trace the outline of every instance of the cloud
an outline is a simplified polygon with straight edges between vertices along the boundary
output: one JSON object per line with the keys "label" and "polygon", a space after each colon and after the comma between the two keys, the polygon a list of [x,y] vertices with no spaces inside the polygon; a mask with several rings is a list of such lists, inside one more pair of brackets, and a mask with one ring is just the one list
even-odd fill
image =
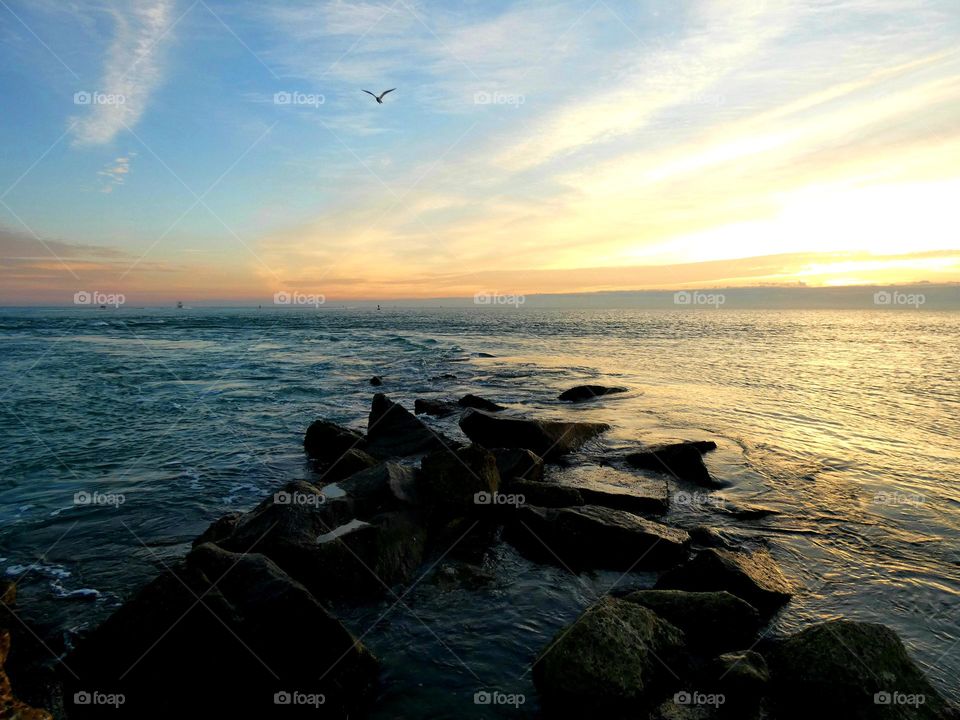
{"label": "cloud", "polygon": [[72,118],[74,145],[100,145],[110,142],[121,129],[134,126],[146,111],[151,95],[161,82],[164,75],[163,56],[165,47],[169,42],[173,21],[173,0],[137,0],[129,10],[112,9],[115,26],[115,34],[106,55],[105,65],[98,88],[81,88],[75,96],[75,102],[87,106],[85,114]]}
{"label": "cloud", "polygon": [[102,182],[101,192],[110,194],[115,186],[124,185],[126,177],[130,172],[130,166],[131,158],[136,156],[136,153],[132,152],[125,156],[118,157],[106,164],[103,169],[97,172]]}

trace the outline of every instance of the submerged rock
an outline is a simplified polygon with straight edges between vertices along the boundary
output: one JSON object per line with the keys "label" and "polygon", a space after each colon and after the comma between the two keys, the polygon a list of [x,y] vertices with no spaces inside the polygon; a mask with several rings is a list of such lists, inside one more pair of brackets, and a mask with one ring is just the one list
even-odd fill
{"label": "submerged rock", "polygon": [[471,514],[481,506],[493,504],[489,500],[499,490],[500,479],[495,457],[491,452],[477,445],[472,445],[453,451],[443,450],[434,452],[424,457],[421,463],[421,471],[418,481],[418,488],[423,502],[431,509],[454,513]]}
{"label": "submerged rock", "polygon": [[466,394],[458,400],[458,405],[464,408],[472,408],[492,412],[496,412],[506,409],[496,403],[472,394]]}
{"label": "submerged rock", "polygon": [[[159,575],[81,642],[65,661],[79,678],[63,673],[69,718],[116,716],[134,718],[275,716],[278,694],[323,695],[323,717],[344,718],[356,716],[371,699],[378,671],[377,660],[297,582],[262,554],[232,553],[206,543],[193,550],[182,565]],[[116,709],[82,699],[95,691],[103,695],[122,694],[123,702]],[[317,712],[315,705],[293,708],[294,717]]]}
{"label": "submerged rock", "polygon": [[656,446],[640,452],[631,453],[626,456],[626,461],[635,468],[654,471],[674,477],[680,480],[689,481],[708,488],[720,488],[726,485],[711,476],[702,458],[703,453],[716,448],[716,444],[711,441],[680,442],[678,443]]}
{"label": "submerged rock", "polygon": [[706,652],[715,653],[747,647],[753,643],[761,624],[759,613],[750,604],[728,592],[691,592],[675,590],[637,590],[622,599],[642,605],[683,630],[690,646]]}
{"label": "submerged rock", "polygon": [[400,457],[418,454],[453,446],[454,443],[428,427],[402,406],[390,400],[382,393],[374,395],[368,421],[367,437],[368,441],[367,452],[378,457]]}
{"label": "submerged rock", "polygon": [[640,717],[639,713],[655,704],[671,692],[686,662],[683,632],[642,606],[607,596],[590,607],[572,624],[560,630],[552,641],[542,652],[533,664],[533,680],[547,712],[556,711],[560,716],[597,717]]}
{"label": "submerged rock", "polygon": [[956,708],[947,703],[930,684],[922,670],[910,659],[898,635],[883,625],[845,620],[833,620],[809,627],[788,638],[776,642],[766,654],[772,671],[776,717],[789,720],[814,717],[953,720],[960,716]]}
{"label": "submerged rock", "polygon": [[598,385],[580,385],[567,390],[561,393],[557,398],[562,401],[579,402],[589,400],[611,394],[622,393],[629,391],[624,387],[610,387]]}
{"label": "submerged rock", "polygon": [[374,376],[370,378],[369,383],[372,386],[383,386],[383,381],[380,376]]}
{"label": "submerged rock", "polygon": [[424,399],[415,399],[414,409],[415,415],[425,414],[437,417],[446,417],[452,415],[461,411],[462,409],[458,404],[448,401]]}
{"label": "submerged rock", "polygon": [[659,589],[677,589],[691,591],[726,591],[744,600],[764,615],[773,614],[792,597],[793,588],[768,552],[762,548],[751,552],[735,552],[723,549],[709,548],[698,552],[691,561],[664,574],[655,585]]}
{"label": "submerged rock", "polygon": [[338,459],[345,453],[354,448],[362,450],[366,447],[366,441],[362,434],[356,431],[325,420],[316,420],[308,427],[304,439],[304,449],[309,456],[326,464],[332,463]]}
{"label": "submerged rock", "polygon": [[514,480],[520,480],[538,482],[543,479],[544,469],[544,460],[530,450],[518,448],[495,448],[491,450],[495,457],[499,473],[504,486],[508,486]]}
{"label": "submerged rock", "polygon": [[690,538],[685,531],[648,520],[624,511],[590,505],[557,509],[542,508],[522,505],[513,516],[508,537],[520,550],[538,560],[561,563],[572,568],[604,568],[622,570],[665,567],[682,561],[686,555]]}
{"label": "submerged rock", "polygon": [[598,423],[550,421],[498,416],[479,410],[470,410],[462,416],[459,424],[464,433],[474,442],[489,448],[518,448],[531,450],[546,460],[575,450],[589,440],[609,429],[609,425]]}

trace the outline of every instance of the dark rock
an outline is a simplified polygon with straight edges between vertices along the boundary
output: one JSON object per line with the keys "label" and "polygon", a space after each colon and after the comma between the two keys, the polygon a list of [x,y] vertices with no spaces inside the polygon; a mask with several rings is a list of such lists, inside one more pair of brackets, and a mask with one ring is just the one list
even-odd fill
{"label": "dark rock", "polygon": [[468,394],[459,399],[458,405],[465,408],[471,408],[493,412],[497,412],[505,409],[504,407],[493,402],[472,394]]}
{"label": "dark rock", "polygon": [[383,386],[383,381],[380,376],[374,376],[370,378],[369,383],[372,386]]}
{"label": "dark rock", "polygon": [[320,477],[316,479],[317,484],[323,485],[336,482],[363,470],[377,465],[379,461],[364,451],[356,448],[348,450],[326,467],[320,471]]}
{"label": "dark rock", "polygon": [[766,661],[761,654],[752,650],[740,650],[722,654],[712,660],[709,668],[707,683],[711,689],[723,694],[728,706],[747,707],[758,704],[759,700],[766,694],[770,680],[770,674]]}
{"label": "dark rock", "polygon": [[722,529],[706,526],[697,526],[689,530],[690,535],[694,545],[712,548],[721,548],[731,550],[739,549],[743,544],[739,541],[728,532]]}
{"label": "dark rock", "polygon": [[686,555],[689,537],[685,531],[660,524],[624,511],[595,506],[549,509],[526,505],[519,507],[512,520],[508,539],[523,552],[538,560],[557,562],[572,568],[605,568],[617,570],[645,569],[669,566],[682,561]]}
{"label": "dark rock", "polygon": [[515,480],[509,486],[509,493],[518,496],[522,496],[522,500],[519,504],[528,504],[545,508],[555,508],[581,506],[587,504],[577,488],[552,483]]}
{"label": "dark rock", "polygon": [[641,514],[661,514],[667,512],[669,505],[669,494],[666,480],[645,478],[610,467],[583,465],[562,470],[551,475],[549,479],[578,489],[587,504],[604,506]]}
{"label": "dark rock", "polygon": [[624,387],[609,387],[598,385],[580,385],[567,390],[559,395],[558,399],[562,401],[578,402],[592,399],[606,395],[627,392],[628,389]]}
{"label": "dark rock", "polygon": [[738,505],[730,502],[726,502],[719,505],[717,509],[721,512],[736,519],[743,520],[748,520],[759,519],[773,515],[780,515],[779,511],[771,507],[758,505]]}
{"label": "dark rock", "polygon": [[485,352],[478,352],[474,355],[479,358],[492,358],[496,357],[495,355]]}
{"label": "dark rock", "polygon": [[477,445],[471,445],[454,451],[443,450],[431,453],[423,458],[418,483],[418,490],[423,503],[431,509],[470,514],[480,505],[484,505],[483,498],[477,498],[478,494],[494,495],[498,492],[500,480],[494,455],[489,451]]}
{"label": "dark rock", "polygon": [[327,464],[332,463],[349,450],[354,448],[365,449],[366,441],[361,433],[325,420],[316,420],[308,427],[304,439],[304,449],[309,456]]}
{"label": "dark rock", "polygon": [[497,416],[478,410],[468,410],[460,420],[460,427],[471,440],[486,447],[530,449],[546,460],[575,450],[589,440],[609,429],[609,425],[598,423],[547,421]]}
{"label": "dark rock", "polygon": [[634,718],[670,693],[675,685],[675,676],[682,675],[685,662],[682,632],[642,606],[607,596],[590,607],[572,624],[560,630],[533,664],[533,681],[540,695],[545,710],[558,712],[562,717],[622,717],[627,713]]}
{"label": "dark rock", "polygon": [[460,412],[462,408],[457,404],[449,401],[445,401],[425,399],[415,399],[414,409],[415,415],[425,414],[437,417],[446,417],[454,414]]}
{"label": "dark rock", "polygon": [[368,452],[377,457],[399,457],[418,454],[451,447],[454,443],[431,429],[400,405],[391,401],[381,392],[374,396],[368,422]]}
{"label": "dark rock", "polygon": [[[371,699],[378,670],[377,660],[303,587],[261,554],[231,554],[209,543],[193,549],[185,563],[153,580],[79,644],[65,662],[82,680],[64,672],[69,718],[116,716],[134,718],[275,716],[276,693],[324,694],[323,717],[342,718],[356,716]],[[95,691],[106,694],[123,693],[124,703],[116,710],[97,704],[70,703],[77,693]],[[316,713],[315,706],[291,708],[294,717]]]}
{"label": "dark rock", "polygon": [[475,590],[490,585],[495,579],[494,573],[485,569],[481,566],[469,563],[460,562],[456,563],[445,563],[436,569],[431,578],[432,582],[445,591],[464,589]]}
{"label": "dark rock", "polygon": [[14,605],[16,601],[17,587],[15,581],[5,579],[0,581],[0,604],[10,607]]}
{"label": "dark rock", "polygon": [[405,504],[413,504],[416,498],[415,475],[415,468],[391,462],[385,462],[354,474],[338,483],[337,487],[352,499],[355,517],[362,519],[374,514],[397,508]]}
{"label": "dark rock", "polygon": [[928,682],[923,671],[910,659],[898,635],[883,625],[845,620],[833,620],[809,627],[790,637],[775,643],[766,654],[772,674],[776,716],[788,720],[817,717],[868,719],[878,718],[889,719],[943,720],[960,717],[956,708],[949,705]]}
{"label": "dark rock", "polygon": [[625,596],[625,600],[643,605],[683,631],[690,646],[711,654],[751,646],[762,624],[757,610],[743,600],[727,592],[688,592],[676,590],[641,590]]}
{"label": "dark rock", "polygon": [[677,589],[691,591],[726,591],[744,600],[765,616],[774,613],[792,597],[793,589],[767,550],[760,549],[750,553],[709,548],[699,552],[691,561],[664,574],[655,585],[659,589]]}
{"label": "dark rock", "polygon": [[193,540],[192,544],[193,548],[205,543],[216,543],[228,537],[233,534],[244,515],[242,512],[232,512],[219,518],[211,523],[206,530]]}
{"label": "dark rock", "polygon": [[[11,682],[5,668],[11,647],[11,635],[9,630],[3,627],[0,631],[0,717],[15,720],[53,720],[53,715],[45,710],[34,708],[14,696]],[[5,598],[3,604],[8,606],[13,604],[13,597],[8,603]],[[9,585],[5,591],[10,592]],[[13,592],[15,597],[15,588]]]}
{"label": "dark rock", "polygon": [[717,446],[711,441],[677,443],[653,447],[644,451],[632,453],[626,456],[626,461],[635,468],[654,471],[710,488],[724,487],[725,485],[711,476],[702,458],[702,453]]}
{"label": "dark rock", "polygon": [[505,488],[515,479],[538,482],[543,479],[544,469],[544,460],[529,450],[518,448],[496,448],[492,450],[495,456],[500,477]]}

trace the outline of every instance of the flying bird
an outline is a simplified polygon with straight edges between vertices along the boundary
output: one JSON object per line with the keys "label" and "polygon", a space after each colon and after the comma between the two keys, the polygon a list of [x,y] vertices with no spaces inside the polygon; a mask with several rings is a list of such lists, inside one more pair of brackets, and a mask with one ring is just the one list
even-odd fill
{"label": "flying bird", "polygon": [[378,96],[367,89],[362,91],[370,95],[375,98],[376,102],[379,104],[383,104],[382,98],[387,94],[395,90],[397,88],[392,88],[383,92]]}

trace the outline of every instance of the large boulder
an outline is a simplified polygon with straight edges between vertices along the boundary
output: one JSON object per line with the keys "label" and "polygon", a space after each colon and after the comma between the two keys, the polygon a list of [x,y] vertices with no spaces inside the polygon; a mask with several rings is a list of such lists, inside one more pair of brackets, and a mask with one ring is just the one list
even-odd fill
{"label": "large boulder", "polygon": [[577,489],[587,504],[599,505],[641,514],[664,514],[669,508],[669,494],[666,480],[643,477],[607,466],[581,465],[563,469],[550,475],[549,479]]}
{"label": "large boulder", "polygon": [[642,713],[673,691],[677,676],[683,675],[686,662],[683,632],[642,606],[607,596],[590,607],[573,624],[561,629],[533,664],[533,680],[546,710],[564,717],[643,717]]}
{"label": "large boulder", "polygon": [[497,412],[505,409],[504,407],[494,402],[472,394],[466,394],[458,400],[458,405],[463,408],[471,408],[493,412]]}
{"label": "large boulder", "polygon": [[502,483],[506,487],[514,480],[519,480],[539,482],[543,479],[544,469],[544,460],[530,450],[519,448],[494,448],[492,451],[496,459],[498,469]]}
{"label": "large boulder", "polygon": [[508,493],[518,499],[517,505],[528,504],[544,508],[557,508],[579,506],[587,504],[577,488],[552,483],[515,480],[508,485]]}
{"label": "large boulder", "polygon": [[550,421],[498,416],[479,410],[468,410],[462,417],[459,424],[464,433],[474,442],[489,448],[516,448],[529,449],[545,459],[551,459],[577,449],[589,440],[609,429],[608,425],[600,423]]}
{"label": "large boulder", "polygon": [[695,441],[660,445],[641,451],[628,454],[625,460],[633,467],[665,474],[680,480],[692,482],[704,487],[713,488],[725,487],[725,484],[712,477],[703,461],[702,454],[717,447],[713,441]]}
{"label": "large boulder", "polygon": [[[34,708],[14,695],[11,681],[7,673],[6,665],[10,652],[12,639],[10,630],[5,626],[13,620],[14,611],[13,607],[16,601],[16,583],[11,580],[1,580],[0,585],[0,717],[16,720],[52,720],[53,715],[45,710]],[[34,631],[28,629],[18,621],[31,635]]]}
{"label": "large boulder", "polygon": [[737,552],[715,548],[708,548],[697,553],[691,561],[664,574],[655,585],[659,589],[676,589],[690,591],[726,591],[744,600],[766,616],[773,614],[792,597],[793,588],[767,550],[761,549],[750,552]]}
{"label": "large boulder", "polygon": [[598,385],[581,385],[569,389],[561,393],[558,397],[560,401],[580,402],[611,394],[628,392],[626,387],[610,387]]}
{"label": "large boulder", "polygon": [[485,501],[498,492],[500,480],[495,457],[491,452],[477,445],[471,445],[454,451],[448,450],[436,451],[424,457],[421,463],[421,470],[418,480],[418,494],[428,508],[455,514],[469,514],[479,506],[493,504]]}
{"label": "large boulder", "polygon": [[761,654],[753,650],[737,650],[719,655],[709,663],[706,673],[706,683],[710,689],[722,694],[728,706],[747,708],[758,705],[768,692],[771,678],[767,662]]}
{"label": "large boulder", "polygon": [[960,717],[956,708],[948,704],[927,680],[923,671],[911,660],[898,636],[884,625],[839,619],[817,624],[775,643],[766,654],[772,673],[774,703],[778,718],[789,720],[814,717],[838,717],[865,720],[881,719],[888,720],[944,720]]}
{"label": "large boulder", "polygon": [[351,448],[334,460],[319,470],[318,477],[313,481],[317,484],[324,485],[335,482],[368,468],[376,466],[379,461],[364,451],[356,448]]}
{"label": "large boulder", "polygon": [[462,409],[458,404],[448,401],[425,399],[416,399],[414,405],[414,411],[416,415],[425,414],[437,417],[445,417],[460,412]]}
{"label": "large boulder", "polygon": [[374,456],[383,458],[400,457],[419,454],[454,446],[455,444],[430,428],[399,404],[389,400],[382,392],[374,395],[368,421],[367,436],[368,442],[367,451]]}
{"label": "large boulder", "polygon": [[336,487],[352,500],[355,517],[363,519],[371,515],[415,503],[416,497],[416,468],[392,462],[385,462],[370,468],[364,469],[337,483]]}
{"label": "large boulder", "polygon": [[[266,557],[255,553],[230,553],[209,543],[193,549],[186,561],[153,580],[80,643],[64,662],[72,673],[63,673],[69,718],[135,718],[276,716],[278,703],[295,694],[302,702],[290,705],[291,717],[317,716],[318,704],[323,717],[345,718],[357,715],[371,701],[378,671],[378,661],[311,594]],[[122,696],[122,704],[109,705],[109,698]]]}
{"label": "large boulder", "polygon": [[587,506],[554,509],[523,505],[513,516],[507,538],[523,552],[536,560],[561,563],[569,568],[605,568],[625,571],[633,569],[661,568],[681,562],[686,556],[690,538],[685,531],[648,520],[627,512],[598,506]]}
{"label": "large boulder", "polygon": [[625,600],[643,605],[682,630],[690,646],[706,653],[717,653],[751,646],[760,628],[761,622],[758,611],[743,600],[727,592],[690,592],[675,590],[659,590],[654,589],[636,591],[625,596]]}
{"label": "large boulder", "polygon": [[365,449],[366,441],[362,434],[353,430],[322,419],[313,422],[307,429],[304,439],[304,450],[311,457],[326,465],[334,462],[351,449]]}

